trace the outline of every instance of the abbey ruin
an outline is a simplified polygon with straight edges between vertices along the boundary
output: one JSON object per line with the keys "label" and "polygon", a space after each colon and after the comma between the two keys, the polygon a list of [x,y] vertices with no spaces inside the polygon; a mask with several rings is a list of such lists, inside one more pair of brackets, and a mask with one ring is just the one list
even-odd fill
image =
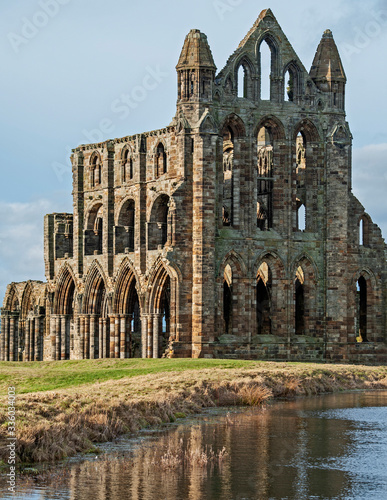
{"label": "abbey ruin", "polygon": [[[74,148],[72,156],[74,214],[56,213],[44,216],[44,251],[46,283],[31,281],[9,284],[1,312],[1,360],[15,361],[145,357],[220,357],[275,360],[311,360],[374,363],[387,362],[386,325],[386,246],[380,231],[351,190],[351,157],[352,139],[345,112],[346,77],[332,33],[328,29],[322,36],[310,72],[306,70],[270,10],[264,10],[224,67],[218,74],[206,36],[198,30],[189,31],[177,65],[177,106],[175,118],[163,129]],[[271,71],[266,76],[262,70],[261,53],[265,48],[271,56]],[[260,93],[266,78],[270,85],[270,95],[266,98]]]}

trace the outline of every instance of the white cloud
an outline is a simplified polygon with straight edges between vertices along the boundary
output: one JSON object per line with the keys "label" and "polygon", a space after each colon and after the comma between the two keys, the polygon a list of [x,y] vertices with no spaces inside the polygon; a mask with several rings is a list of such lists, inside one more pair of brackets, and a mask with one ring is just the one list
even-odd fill
{"label": "white cloud", "polygon": [[16,282],[31,279],[44,280],[43,233],[43,223],[44,215],[54,211],[55,203],[47,199],[42,199],[27,203],[10,203],[0,202],[0,301],[2,302],[7,284],[11,282]]}
{"label": "white cloud", "polygon": [[353,156],[353,192],[363,205],[367,213],[372,217],[373,221],[379,225],[382,230],[385,239],[387,236],[387,199],[386,195],[387,191],[387,143],[382,144],[368,145],[359,149],[354,149]]}

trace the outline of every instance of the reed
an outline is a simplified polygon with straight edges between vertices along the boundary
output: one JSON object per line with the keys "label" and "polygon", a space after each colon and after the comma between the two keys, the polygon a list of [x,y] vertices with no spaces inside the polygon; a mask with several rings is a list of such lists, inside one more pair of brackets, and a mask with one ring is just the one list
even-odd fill
{"label": "reed", "polygon": [[[31,392],[17,395],[16,406],[17,450],[18,463],[51,462],[89,450],[95,450],[98,443],[109,441],[121,435],[171,422],[183,416],[201,412],[203,408],[218,406],[260,406],[272,399],[314,395],[337,391],[387,389],[387,367],[378,367],[284,363],[266,363],[246,362],[232,366],[228,363],[221,367],[216,363],[212,366],[206,359],[200,370],[200,359],[195,365],[195,369],[173,370],[173,359],[170,364],[162,362],[160,369],[156,372],[93,383],[88,383],[52,391]],[[0,459],[6,461],[7,415],[6,397],[2,397],[0,411]],[[86,370],[96,373],[101,365],[92,360],[84,364]],[[110,365],[120,367],[120,359]]]}

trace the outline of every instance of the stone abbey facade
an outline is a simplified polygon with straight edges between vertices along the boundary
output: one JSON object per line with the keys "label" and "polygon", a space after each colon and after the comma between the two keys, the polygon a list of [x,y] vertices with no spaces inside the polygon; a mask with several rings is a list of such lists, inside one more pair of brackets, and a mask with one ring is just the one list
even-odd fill
{"label": "stone abbey facade", "polygon": [[[386,246],[380,231],[351,191],[351,155],[352,139],[345,113],[346,76],[331,31],[324,32],[310,72],[305,69],[270,10],[265,10],[218,74],[205,34],[193,29],[187,36],[177,65],[178,95],[176,114],[171,124],[162,130],[77,147],[72,153],[74,214],[54,213],[44,219],[44,254],[47,283],[33,281],[9,284],[2,309],[1,360],[57,360],[91,358],[163,357],[220,357],[279,360],[319,360],[380,363],[387,361],[386,326]],[[271,59],[271,73],[264,76],[261,54],[265,47]],[[266,78],[270,85],[270,97],[264,99],[261,92]]]}

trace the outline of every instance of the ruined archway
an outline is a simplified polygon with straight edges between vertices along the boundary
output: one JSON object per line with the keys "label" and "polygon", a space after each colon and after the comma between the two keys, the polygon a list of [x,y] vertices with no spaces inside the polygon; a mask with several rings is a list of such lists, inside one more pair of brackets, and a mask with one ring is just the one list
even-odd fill
{"label": "ruined archway", "polygon": [[53,335],[55,335],[55,359],[67,360],[70,359],[70,354],[74,349],[74,308],[75,282],[72,270],[66,265],[61,272],[60,271],[54,296],[53,314],[51,317],[54,329]]}

